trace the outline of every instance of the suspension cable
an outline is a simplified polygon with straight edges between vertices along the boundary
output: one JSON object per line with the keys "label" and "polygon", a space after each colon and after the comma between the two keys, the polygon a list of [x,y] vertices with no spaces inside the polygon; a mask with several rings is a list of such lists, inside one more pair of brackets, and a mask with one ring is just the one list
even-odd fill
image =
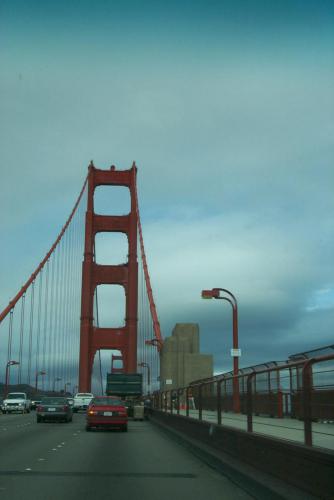
{"label": "suspension cable", "polygon": [[[103,396],[103,384],[102,377],[103,379],[102,372],[101,354],[101,350],[99,348],[98,352],[99,360],[99,372],[101,389],[101,393]],[[99,318],[98,303],[98,299],[97,286],[95,289],[95,301],[96,321],[96,326],[99,327]],[[94,256],[94,261],[95,259],[95,241],[93,250]]]}
{"label": "suspension cable", "polygon": [[57,238],[52,246],[49,251],[34,272],[14,298],[9,302],[8,306],[4,309],[0,315],[0,324],[3,320],[14,307],[18,301],[26,291],[31,284],[36,278],[39,273],[43,268],[46,263],[48,262],[49,258],[59,243],[62,238],[72,219],[74,215],[82,197],[88,180],[88,176],[87,174],[84,184],[75,204],[73,209],[65,224],[61,230]]}
{"label": "suspension cable", "polygon": [[33,281],[32,284],[31,296],[30,311],[29,332],[28,352],[28,356],[27,377],[27,382],[29,386],[30,384],[31,370],[31,366],[32,344],[32,335],[33,331],[34,315],[34,299],[35,285],[35,281]]}
{"label": "suspension cable", "polygon": [[18,384],[21,384],[22,364],[23,341],[24,329],[25,306],[25,295],[24,293],[22,297],[21,308],[21,313],[20,330],[19,351],[19,357],[18,376]]}
{"label": "suspension cable", "polygon": [[138,223],[138,227],[140,242],[140,246],[143,266],[145,278],[147,292],[149,300],[150,309],[152,318],[155,337],[158,342],[157,350],[160,351],[162,346],[163,340],[160,325],[157,314],[151,285],[150,280],[146,258],[141,224],[139,207],[138,202],[137,190],[135,186],[135,194],[136,208]]}
{"label": "suspension cable", "polygon": [[8,334],[8,338],[7,355],[7,363],[11,360],[12,342],[13,323],[13,312],[11,309],[10,313],[10,317]]}

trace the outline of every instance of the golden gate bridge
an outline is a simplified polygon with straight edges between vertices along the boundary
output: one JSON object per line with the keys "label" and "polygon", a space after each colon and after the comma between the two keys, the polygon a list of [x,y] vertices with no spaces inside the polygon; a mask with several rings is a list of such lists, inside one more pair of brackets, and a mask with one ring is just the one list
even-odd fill
{"label": "golden gate bridge", "polygon": [[[65,392],[87,391],[91,389],[93,371],[100,380],[101,393],[103,389],[101,363],[101,351],[111,351],[108,361],[110,371],[143,372],[145,390],[157,389],[159,385],[159,353],[163,341],[152,290],[145,252],[136,184],[137,170],[135,162],[129,170],[118,170],[113,166],[108,170],[97,169],[91,161],[82,189],[66,222],[52,246],[37,268],[0,315],[0,335],[2,347],[0,358],[1,366],[5,366],[5,384],[25,384],[46,390],[55,390],[61,380]],[[98,290],[100,285],[114,285],[123,287],[125,298],[124,323],[115,327],[99,327],[99,303]],[[94,211],[94,194],[97,186],[121,186],[130,190],[130,212],[123,215],[100,215]],[[128,247],[128,261],[121,264],[100,264],[96,262],[95,239],[98,234],[111,232],[126,234]],[[111,309],[116,306],[111,303],[107,306]]]}

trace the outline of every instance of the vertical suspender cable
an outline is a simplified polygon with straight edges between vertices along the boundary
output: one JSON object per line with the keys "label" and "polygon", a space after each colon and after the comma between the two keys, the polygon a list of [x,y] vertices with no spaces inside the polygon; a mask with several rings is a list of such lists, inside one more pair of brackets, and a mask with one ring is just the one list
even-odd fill
{"label": "vertical suspender cable", "polygon": [[24,326],[25,306],[25,293],[24,293],[21,300],[21,310],[20,331],[19,349],[19,353],[18,378],[18,384],[21,384],[22,366],[22,362],[23,356],[22,358],[23,346],[23,340]]}
{"label": "vertical suspender cable", "polygon": [[[66,354],[64,351],[64,335],[65,329],[66,309],[67,287],[67,248],[68,232],[63,241],[62,261],[61,272],[61,303],[60,316],[61,320],[59,326],[59,362],[64,379],[68,382],[66,377],[65,364],[65,358]],[[69,231],[72,229],[69,227]]]}
{"label": "vertical suspender cable", "polygon": [[59,307],[61,292],[61,281],[60,272],[62,256],[63,239],[58,246],[57,260],[56,271],[56,284],[55,307],[55,326],[53,340],[53,351],[54,373],[54,378],[62,377],[63,375],[60,369],[59,362],[59,326],[61,319],[60,317],[61,311]]}
{"label": "vertical suspender cable", "polygon": [[99,369],[100,381],[101,391],[101,395],[103,395],[103,382],[102,369],[101,356],[101,352],[100,348],[98,352],[99,354]]}
{"label": "vertical suspender cable", "polygon": [[[98,352],[99,360],[99,373],[100,379],[101,395],[103,395],[103,383],[102,370],[101,355],[101,351],[100,348]],[[96,286],[95,293],[95,300],[96,320],[96,326],[99,327],[99,321],[98,302],[98,295],[97,288]],[[94,260],[95,258],[95,241],[93,250],[94,254]]]}
{"label": "vertical suspender cable", "polygon": [[[22,383],[23,364],[26,368],[27,378],[26,380],[29,384],[31,380],[32,365],[36,368],[36,373],[42,369],[46,371],[50,380],[51,372],[55,370],[55,366],[51,364],[51,349],[47,349],[52,344],[51,335],[53,334],[54,326],[53,322],[54,316],[53,299],[50,304],[50,290],[49,283],[51,258],[58,246],[75,215],[82,212],[82,208],[79,206],[87,185],[88,176],[87,176],[71,213],[51,248],[34,272],[4,310],[0,314],[0,324],[9,315],[8,345],[7,348],[7,362],[11,360],[13,345],[13,337],[14,307],[21,298],[21,324],[19,334],[19,341],[18,356],[19,360],[18,377],[18,381]],[[25,323],[25,307],[26,293],[30,286],[31,294],[30,299],[31,303],[29,329],[29,336],[26,341],[24,333]],[[34,324],[35,290],[37,284],[39,288],[38,295],[36,335],[34,337]],[[79,336],[77,327],[75,329],[74,342],[78,343]],[[51,295],[55,295],[54,282],[51,286]],[[45,277],[43,281],[43,270],[46,265]],[[61,353],[61,347],[59,347],[60,357],[64,357]],[[76,303],[75,313],[78,313]],[[54,272],[54,265],[51,270]],[[62,333],[65,335],[65,328]],[[76,299],[78,294],[74,294]],[[36,280],[39,275],[39,281]],[[26,347],[28,352],[25,351]]]}
{"label": "vertical suspender cable", "polygon": [[[13,310],[11,310],[10,313],[9,324],[8,337],[7,356],[7,363],[11,360],[12,344],[13,323]],[[8,372],[10,373],[10,365],[8,368]]]}
{"label": "vertical suspender cable", "polygon": [[[55,305],[55,293],[57,293],[57,282],[55,285],[55,276],[57,260],[57,249],[50,258],[52,267],[51,272],[51,284],[50,303],[51,307],[50,308],[50,314],[49,337],[49,352],[55,352],[52,346],[52,338],[56,338],[56,327],[57,315]],[[50,384],[52,384],[51,388],[53,389],[53,385],[52,382],[55,375],[54,374],[53,365],[52,367],[50,362],[50,366],[47,374]]]}
{"label": "vertical suspender cable", "polygon": [[61,329],[62,336],[61,341],[61,348],[62,370],[65,379],[68,380],[70,379],[68,371],[68,358],[70,354],[67,348],[67,342],[69,334],[68,321],[68,313],[70,301],[70,277],[71,273],[70,260],[70,238],[72,234],[73,229],[72,224],[69,229],[70,233],[66,235],[65,242],[65,259],[64,282],[63,309],[62,316],[63,319]]}
{"label": "vertical suspender cable", "polygon": [[35,281],[32,282],[31,295],[30,311],[29,330],[29,336],[28,351],[28,355],[27,376],[27,384],[30,385],[31,375],[31,371],[32,343],[33,326],[34,314],[34,299],[35,285]]}
{"label": "vertical suspender cable", "polygon": [[37,329],[36,350],[36,364],[35,368],[36,374],[39,370],[40,366],[40,355],[41,333],[41,324],[42,320],[41,317],[42,301],[43,279],[43,269],[42,269],[39,275],[39,281],[38,302],[38,308]]}
{"label": "vertical suspender cable", "polygon": [[150,309],[152,318],[155,337],[162,345],[163,340],[159,322],[157,314],[151,286],[146,257],[143,238],[141,223],[140,218],[140,214],[138,202],[137,191],[135,191],[136,206],[138,225],[141,253],[145,278],[147,293],[149,301]]}
{"label": "vertical suspender cable", "polygon": [[[42,367],[45,372],[46,368],[46,356],[47,334],[47,319],[48,305],[49,283],[49,259],[46,265],[46,277],[45,290],[44,311],[44,324],[43,337],[42,358]],[[42,387],[44,391],[44,377],[42,377],[43,383]],[[38,377],[37,373],[35,377]]]}
{"label": "vertical suspender cable", "polygon": [[86,187],[88,179],[88,174],[72,211],[70,215],[58,236],[56,240],[47,254],[43,260],[25,284],[20,291],[9,304],[0,314],[0,322],[2,322],[9,312],[13,309],[15,305],[38,275],[48,261],[51,255],[57,246],[62,237],[69,225],[78,207]]}

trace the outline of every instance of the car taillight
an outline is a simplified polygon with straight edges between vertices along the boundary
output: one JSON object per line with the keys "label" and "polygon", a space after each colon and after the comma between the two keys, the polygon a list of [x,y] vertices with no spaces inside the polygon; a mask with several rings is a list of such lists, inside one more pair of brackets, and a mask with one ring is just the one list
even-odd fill
{"label": "car taillight", "polygon": [[68,405],[64,405],[63,409],[64,411],[68,410]]}
{"label": "car taillight", "polygon": [[89,410],[88,409],[88,414],[91,415],[96,415],[99,413],[95,410],[91,410],[93,409]]}
{"label": "car taillight", "polygon": [[123,410],[122,410],[118,412],[119,416],[127,416],[127,412]]}
{"label": "car taillight", "polygon": [[43,409],[41,405],[38,405],[37,407],[37,411],[42,411],[42,409]]}

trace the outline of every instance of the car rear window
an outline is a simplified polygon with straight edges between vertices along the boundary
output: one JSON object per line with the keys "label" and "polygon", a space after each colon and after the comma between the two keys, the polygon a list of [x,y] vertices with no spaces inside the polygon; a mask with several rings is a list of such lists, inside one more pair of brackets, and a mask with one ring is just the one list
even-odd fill
{"label": "car rear window", "polygon": [[64,398],[56,398],[58,397],[53,398],[49,397],[50,398],[43,398],[40,402],[44,405],[60,405],[64,404],[65,405],[67,404],[67,400]]}
{"label": "car rear window", "polygon": [[124,406],[124,403],[120,400],[119,399],[103,397],[104,398],[94,398],[92,402],[92,404],[102,406]]}

